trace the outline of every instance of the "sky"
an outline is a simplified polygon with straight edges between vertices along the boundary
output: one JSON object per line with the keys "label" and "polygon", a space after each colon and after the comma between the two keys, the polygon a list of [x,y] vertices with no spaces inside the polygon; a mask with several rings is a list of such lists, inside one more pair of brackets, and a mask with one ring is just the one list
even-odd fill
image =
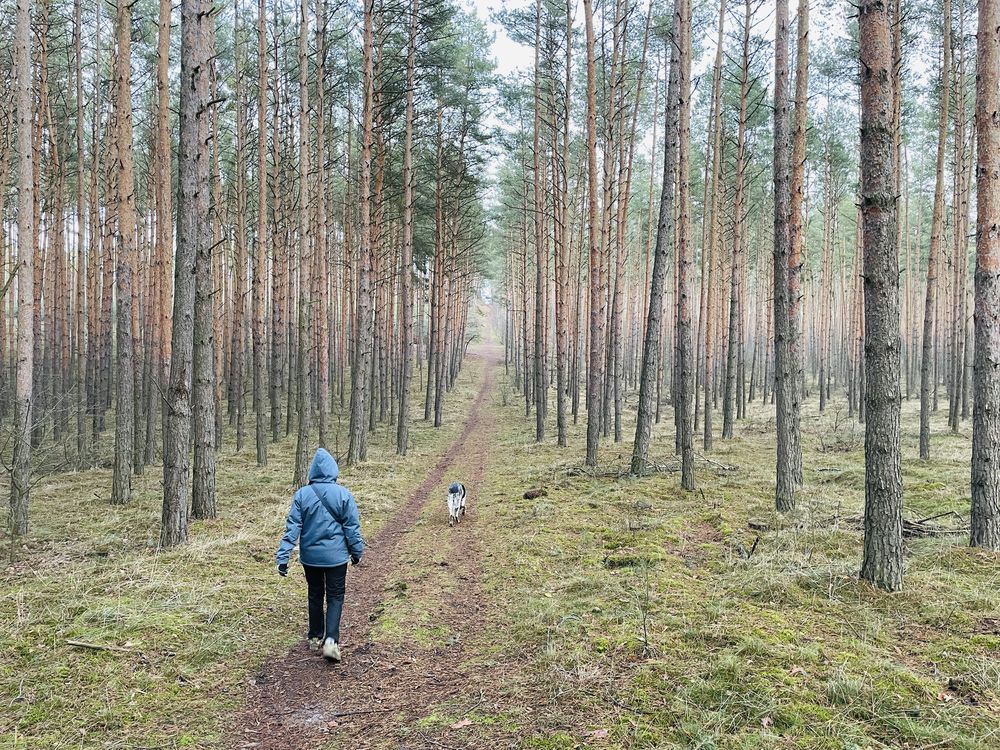
{"label": "sky", "polygon": [[497,64],[496,69],[498,74],[505,75],[515,71],[530,71],[533,67],[533,51],[530,47],[517,43],[510,39],[499,24],[490,20],[493,12],[502,8],[529,6],[530,0],[467,0],[468,4],[475,9],[479,17],[486,22],[487,27],[495,36],[492,52]]}

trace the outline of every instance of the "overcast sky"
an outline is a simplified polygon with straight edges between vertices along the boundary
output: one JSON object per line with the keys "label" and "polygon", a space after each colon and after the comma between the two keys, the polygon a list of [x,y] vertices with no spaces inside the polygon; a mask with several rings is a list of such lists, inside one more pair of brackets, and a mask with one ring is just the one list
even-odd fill
{"label": "overcast sky", "polygon": [[495,34],[495,40],[493,46],[493,55],[497,63],[497,70],[499,74],[505,75],[515,70],[530,70],[533,66],[533,53],[531,48],[512,41],[505,33],[500,25],[490,21],[491,15],[494,11],[504,7],[522,7],[527,5],[531,0],[466,0],[486,23],[488,28]]}

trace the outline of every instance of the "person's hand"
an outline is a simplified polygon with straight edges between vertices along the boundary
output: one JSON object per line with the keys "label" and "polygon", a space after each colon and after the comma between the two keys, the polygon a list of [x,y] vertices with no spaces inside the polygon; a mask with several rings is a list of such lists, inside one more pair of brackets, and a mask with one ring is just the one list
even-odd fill
{"label": "person's hand", "polygon": [[352,565],[357,565],[361,562],[361,557],[357,555],[353,554],[352,553],[350,557]]}
{"label": "person's hand", "polygon": [[276,567],[278,574],[282,577],[286,577],[288,573],[288,563],[279,563]]}

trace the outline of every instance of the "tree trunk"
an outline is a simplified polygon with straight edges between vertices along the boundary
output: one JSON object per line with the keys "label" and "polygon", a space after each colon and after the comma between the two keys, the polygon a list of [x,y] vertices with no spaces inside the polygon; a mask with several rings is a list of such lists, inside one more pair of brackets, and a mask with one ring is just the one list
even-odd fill
{"label": "tree trunk", "polygon": [[1000,372],[997,365],[1000,360],[1000,177],[997,166],[1000,155],[1000,103],[998,99],[998,71],[1000,67],[1000,5],[994,0],[978,0],[979,28],[977,36],[976,122],[977,160],[976,178],[977,190],[975,308],[975,342],[973,427],[971,475],[971,545],[1000,551]]}
{"label": "tree trunk", "polygon": [[725,392],[723,406],[723,439],[733,438],[734,418],[737,396],[736,389],[738,342],[738,323],[741,309],[739,291],[741,272],[741,258],[743,238],[744,216],[745,160],[747,112],[747,101],[750,83],[749,59],[750,51],[750,32],[753,8],[751,0],[746,0],[744,8],[740,69],[739,111],[737,129],[737,145],[735,174],[734,225],[730,275],[730,303],[728,329],[728,347],[726,363]]}
{"label": "tree trunk", "polygon": [[713,71],[713,89],[712,120],[709,127],[710,139],[712,143],[711,180],[706,182],[706,190],[711,184],[711,195],[703,223],[702,277],[703,294],[702,317],[699,327],[703,329],[705,343],[703,383],[704,403],[703,432],[703,448],[707,453],[713,448],[713,411],[712,396],[714,383],[715,323],[714,271],[717,258],[717,239],[719,235],[716,229],[721,223],[718,216],[721,206],[719,196],[721,189],[720,181],[722,141],[722,67],[725,40],[724,29],[726,6],[725,0],[720,0],[719,6],[715,61]]}
{"label": "tree trunk", "polygon": [[177,244],[175,263],[170,379],[167,397],[164,437],[164,493],[160,544],[165,547],[177,546],[187,540],[189,460],[188,455],[191,439],[191,398],[193,358],[196,255],[209,251],[211,245],[209,121],[210,61],[214,55],[214,36],[210,30],[214,20],[208,0],[183,0],[181,7],[181,69],[178,220]]}
{"label": "tree trunk", "polygon": [[788,433],[790,457],[792,462],[792,480],[798,488],[803,484],[802,454],[800,435],[800,416],[802,392],[800,385],[804,382],[803,357],[803,310],[801,284],[805,227],[806,182],[805,177],[809,55],[809,0],[799,0],[798,8],[795,95],[795,122],[792,153],[789,212],[788,311],[786,381],[788,410],[786,424]]}
{"label": "tree trunk", "polygon": [[413,362],[413,248],[414,244],[413,187],[414,178],[413,171],[414,94],[419,23],[419,0],[411,0],[406,69],[406,93],[403,165],[403,236],[400,275],[401,289],[400,296],[402,325],[401,348],[401,371],[398,420],[397,427],[397,453],[402,456],[407,454],[410,416],[410,392]]}
{"label": "tree trunk", "polygon": [[116,178],[116,202],[119,243],[116,274],[117,340],[117,368],[115,444],[111,504],[125,504],[131,500],[134,456],[135,402],[135,369],[132,313],[133,309],[133,276],[136,235],[131,86],[131,59],[132,5],[119,3],[116,16],[116,42],[115,75],[116,81],[115,122],[118,172]]}
{"label": "tree trunk", "polygon": [[932,408],[932,390],[936,392],[936,384],[934,360],[935,348],[935,321],[937,306],[937,282],[940,248],[944,238],[944,182],[945,154],[947,145],[948,111],[950,96],[949,80],[951,64],[951,0],[944,0],[943,11],[944,16],[942,77],[940,90],[935,187],[932,214],[931,238],[927,274],[921,360],[921,395],[919,437],[919,451],[921,459],[930,460],[930,415]]}
{"label": "tree trunk", "polygon": [[371,210],[371,178],[374,76],[374,47],[373,26],[374,0],[364,0],[362,54],[363,115],[362,120],[362,146],[360,160],[360,205],[361,221],[360,254],[354,360],[352,370],[350,436],[348,463],[354,464],[367,458],[369,380],[373,354],[372,287],[371,273],[373,252]]}
{"label": "tree trunk", "polygon": [[565,34],[566,50],[564,65],[565,75],[561,108],[557,109],[550,95],[553,117],[549,118],[552,143],[551,168],[551,187],[553,196],[555,289],[556,404],[557,444],[562,447],[568,446],[566,400],[568,395],[570,366],[569,323],[568,319],[570,271],[570,246],[572,242],[572,229],[570,225],[569,194],[569,132],[572,83],[572,8],[567,5]]}
{"label": "tree trunk", "polygon": [[268,108],[267,42],[266,29],[266,0],[258,0],[257,34],[258,56],[258,100],[257,123],[258,127],[257,162],[258,185],[256,227],[252,282],[253,355],[253,405],[255,421],[256,459],[258,466],[267,466],[267,446],[264,410],[265,351],[267,344],[265,325],[267,266],[267,213],[268,209],[267,192],[267,125],[266,120]]}
{"label": "tree trunk", "polygon": [[532,147],[533,163],[533,215],[535,258],[535,310],[534,333],[535,419],[535,442],[545,441],[545,396],[548,389],[544,330],[545,322],[545,304],[546,235],[544,227],[544,216],[545,200],[543,194],[544,171],[542,167],[544,163],[541,142],[542,107],[541,88],[542,69],[540,64],[541,40],[540,36],[542,7],[541,0],[535,0],[535,36],[533,90],[534,101],[533,112],[533,143]]}
{"label": "tree trunk", "polygon": [[601,389],[603,378],[605,303],[600,274],[601,254],[598,220],[596,119],[597,115],[597,101],[592,0],[584,0],[587,97],[586,148],[587,152],[588,193],[587,216],[590,277],[590,343],[587,394],[588,423],[587,428],[586,465],[594,467],[597,463],[602,414],[601,401]]}
{"label": "tree trunk", "polygon": [[34,318],[34,252],[32,239],[36,235],[33,206],[35,199],[33,136],[33,67],[31,63],[31,0],[17,0],[14,41],[14,61],[16,84],[16,129],[18,166],[17,219],[18,242],[17,247],[17,351],[13,418],[14,436],[10,502],[12,535],[25,535],[28,530],[29,501],[31,470],[31,433],[33,422]]}
{"label": "tree trunk", "polygon": [[690,136],[691,98],[692,16],[690,0],[675,0],[674,26],[679,54],[679,94],[678,178],[679,188],[678,287],[677,340],[679,380],[677,400],[680,419],[679,439],[682,460],[681,487],[692,492],[695,488],[692,411],[691,401],[693,396],[695,353],[692,349],[692,328],[690,295],[692,259],[689,174],[690,170]]}
{"label": "tree trunk", "polygon": [[234,0],[235,87],[235,122],[236,138],[234,155],[235,173],[235,214],[232,305],[232,344],[231,365],[229,369],[229,387],[236,433],[236,452],[242,452],[245,441],[245,385],[247,253],[246,221],[247,217],[246,142],[246,110],[244,102],[244,69],[246,65],[244,52],[242,26],[240,22],[240,0]]}
{"label": "tree trunk", "polygon": [[299,294],[297,300],[298,320],[296,380],[296,407],[297,415],[296,454],[292,483],[296,487],[305,485],[308,480],[312,402],[311,395],[312,356],[311,265],[314,260],[310,227],[310,170],[309,91],[308,83],[309,71],[308,43],[309,31],[308,0],[301,0],[298,51],[299,100],[298,105],[299,184],[297,245],[298,249],[297,269]]}
{"label": "tree trunk", "polygon": [[788,112],[789,105],[788,96],[789,63],[788,56],[788,0],[777,0],[776,11],[774,110],[774,152],[773,175],[774,197],[773,301],[774,309],[774,396],[776,407],[776,434],[777,438],[775,502],[777,510],[784,512],[794,509],[796,481],[794,450],[794,391],[796,386],[789,356],[789,295],[788,274],[790,255],[790,239],[789,224],[790,210]]}
{"label": "tree trunk", "polygon": [[864,557],[860,577],[885,590],[894,591],[902,587],[903,567],[902,520],[902,488],[899,421],[900,417],[899,285],[896,240],[896,202],[891,111],[892,93],[890,23],[886,5],[880,0],[866,0],[859,7],[861,78],[861,205],[863,225],[865,344],[865,455],[866,461],[864,535]]}
{"label": "tree trunk", "polygon": [[664,127],[664,158],[662,184],[645,334],[642,355],[642,367],[639,382],[639,396],[636,431],[632,458],[631,471],[635,476],[646,472],[655,407],[658,373],[660,369],[661,337],[666,279],[675,238],[675,195],[677,180],[678,147],[677,134],[679,113],[680,75],[679,46],[672,43],[668,86],[665,102]]}

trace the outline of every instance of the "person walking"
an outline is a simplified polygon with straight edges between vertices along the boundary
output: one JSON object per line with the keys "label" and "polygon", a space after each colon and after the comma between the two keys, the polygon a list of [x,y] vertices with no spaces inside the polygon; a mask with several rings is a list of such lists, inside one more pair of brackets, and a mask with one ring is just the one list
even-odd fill
{"label": "person walking", "polygon": [[311,651],[320,652],[329,661],[340,662],[340,624],[344,600],[348,562],[358,564],[363,556],[365,547],[361,532],[358,508],[353,494],[337,483],[339,468],[333,456],[323,448],[318,448],[312,462],[308,476],[309,483],[295,492],[286,523],[286,529],[275,556],[277,572],[283,577],[287,576],[290,558],[297,543],[307,583],[309,622],[308,640]]}

